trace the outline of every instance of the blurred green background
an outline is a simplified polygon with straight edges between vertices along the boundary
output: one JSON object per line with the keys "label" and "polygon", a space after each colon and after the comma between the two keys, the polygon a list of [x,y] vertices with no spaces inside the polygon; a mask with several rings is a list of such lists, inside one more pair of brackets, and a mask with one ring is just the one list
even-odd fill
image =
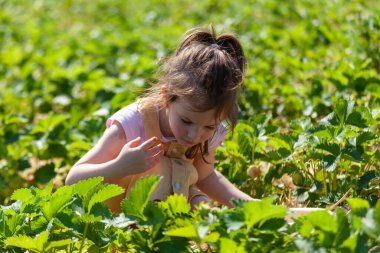
{"label": "blurred green background", "polygon": [[[367,130],[374,135],[369,139],[365,151],[370,155],[370,159],[341,161],[334,173],[348,176],[353,174],[355,181],[344,182],[348,185],[334,190],[341,191],[346,190],[370,171],[370,180],[379,177],[374,172],[379,164],[379,143],[380,79],[380,5],[377,0],[359,1],[311,1],[305,0],[295,1],[242,1],[144,1],[100,0],[54,1],[0,0],[0,195],[2,203],[8,203],[10,195],[14,189],[31,185],[43,186],[52,179],[57,187],[61,185],[68,170],[99,138],[105,128],[105,120],[116,111],[134,100],[144,88],[154,81],[158,61],[174,51],[184,32],[193,27],[214,25],[218,34],[225,31],[236,33],[243,45],[248,59],[245,88],[240,104],[242,109],[240,120],[254,126],[265,125],[267,135],[274,133],[289,134],[296,141],[303,132],[292,133],[290,123],[304,118],[314,126],[333,111],[340,99],[353,100],[358,111],[368,108],[372,121],[354,133],[358,135]],[[254,181],[246,175],[247,166],[255,162],[253,156],[249,158],[240,150],[242,157],[237,167],[235,158],[240,156],[232,152],[231,143],[219,152],[218,158],[226,162],[217,168],[251,195],[260,192],[259,197],[278,193],[262,174],[260,181]],[[260,145],[250,145],[251,153],[258,152],[257,159],[270,164],[264,166],[281,171],[281,164],[294,153],[302,164],[308,156],[300,157],[295,148],[289,148],[289,152],[273,160],[270,152],[279,145],[268,142],[269,138],[260,138]],[[358,169],[344,170],[355,165]],[[237,145],[239,140],[229,139]],[[313,183],[304,186],[310,189]],[[330,142],[338,142],[333,137]],[[320,157],[312,157],[317,162]]]}

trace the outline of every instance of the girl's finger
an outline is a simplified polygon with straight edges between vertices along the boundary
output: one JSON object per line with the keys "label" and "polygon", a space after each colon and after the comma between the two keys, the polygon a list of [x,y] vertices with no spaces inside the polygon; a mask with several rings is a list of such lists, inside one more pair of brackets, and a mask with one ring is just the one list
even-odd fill
{"label": "girl's finger", "polygon": [[140,136],[130,141],[125,145],[127,145],[132,148],[136,147],[140,144],[141,140],[141,137]]}
{"label": "girl's finger", "polygon": [[150,148],[146,150],[146,155],[149,157],[153,156],[162,150],[163,150],[163,146],[160,142],[159,144]]}
{"label": "girl's finger", "polygon": [[158,138],[156,137],[152,137],[141,144],[140,147],[142,150],[146,150],[151,147],[155,144],[156,141],[157,143]]}
{"label": "girl's finger", "polygon": [[149,158],[148,157],[147,163],[149,168],[151,168],[155,166],[157,164],[158,164],[162,157],[164,153],[164,151],[162,150],[160,151],[155,155]]}

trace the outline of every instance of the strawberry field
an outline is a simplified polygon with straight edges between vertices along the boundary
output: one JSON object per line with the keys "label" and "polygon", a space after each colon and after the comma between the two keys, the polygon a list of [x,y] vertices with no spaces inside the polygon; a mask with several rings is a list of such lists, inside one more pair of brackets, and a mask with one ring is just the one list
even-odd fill
{"label": "strawberry field", "polygon": [[[286,252],[380,252],[380,74],[380,5],[376,0],[360,1],[274,1],[188,1],[132,1],[110,0],[52,1],[0,0],[0,201],[0,252]],[[238,125],[217,151],[216,168],[243,191],[263,201],[257,202],[234,201],[234,209],[221,206],[203,206],[193,212],[182,196],[172,196],[163,202],[148,202],[149,197],[160,178],[149,177],[139,181],[128,200],[122,201],[122,214],[114,214],[104,205],[104,201],[123,192],[119,186],[102,183],[102,178],[89,179],[72,186],[64,186],[64,179],[71,166],[95,144],[104,131],[106,119],[120,108],[134,101],[149,84],[155,81],[158,60],[173,53],[183,33],[194,26],[205,26],[214,23],[217,32],[231,31],[237,34],[246,52],[248,64],[244,91],[240,100],[241,111]],[[326,209],[291,218],[290,208],[317,207]]]}

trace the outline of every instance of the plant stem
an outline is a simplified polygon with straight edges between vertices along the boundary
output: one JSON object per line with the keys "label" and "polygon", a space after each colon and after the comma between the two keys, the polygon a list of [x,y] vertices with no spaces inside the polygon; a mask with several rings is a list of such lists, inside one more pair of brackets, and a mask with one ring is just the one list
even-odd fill
{"label": "plant stem", "polygon": [[33,234],[31,232],[32,228],[31,230],[31,224],[30,220],[32,219],[28,218],[29,232],[29,234]]}
{"label": "plant stem", "polygon": [[334,211],[338,205],[344,201],[350,194],[352,190],[352,188],[350,188],[336,203],[329,208],[330,211]]}
{"label": "plant stem", "polygon": [[3,233],[6,237],[5,228],[5,216],[3,210],[2,213],[3,226],[2,227]]}
{"label": "plant stem", "polygon": [[79,252],[82,252],[83,245],[85,240],[89,224],[90,223],[86,223],[83,236],[80,247]]}
{"label": "plant stem", "polygon": [[338,184],[336,182],[338,175],[337,169],[336,171],[335,169],[333,176],[334,176],[333,179],[333,186],[334,188],[332,189],[336,190],[337,187],[338,189]]}
{"label": "plant stem", "polygon": [[252,136],[254,137],[251,139],[253,139],[252,152],[251,162],[253,165],[255,155],[254,152],[255,154],[256,142],[256,137]]}
{"label": "plant stem", "polygon": [[329,181],[330,192],[333,191],[333,184],[332,173],[330,173],[332,172],[328,173]]}
{"label": "plant stem", "polygon": [[323,170],[322,169],[323,178],[324,192],[325,196],[327,196],[327,187],[326,178],[326,174],[324,173],[327,173]]}

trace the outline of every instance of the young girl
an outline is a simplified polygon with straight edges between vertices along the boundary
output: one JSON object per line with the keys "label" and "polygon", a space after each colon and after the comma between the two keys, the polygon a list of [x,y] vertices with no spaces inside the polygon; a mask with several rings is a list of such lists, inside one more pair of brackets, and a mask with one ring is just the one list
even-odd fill
{"label": "young girl", "polygon": [[107,129],[97,144],[74,165],[66,179],[66,184],[73,184],[83,179],[98,176],[103,176],[106,182],[120,185],[126,189],[126,194],[114,198],[107,203],[113,211],[120,211],[120,202],[128,195],[130,190],[138,179],[149,174],[161,175],[162,179],[152,195],[152,200],[164,200],[172,193],[183,194],[193,207],[202,201],[207,202],[209,197],[227,206],[231,206],[230,200],[234,198],[252,200],[252,198],[239,190],[221,174],[214,170],[214,160],[215,150],[225,138],[228,124],[232,131],[236,123],[238,111],[237,97],[243,85],[244,73],[246,61],[242,46],[233,34],[222,34],[218,37],[211,26],[209,29],[193,29],[186,34],[173,56],[167,59],[161,67],[161,77],[143,98],[117,112],[107,120]]}

